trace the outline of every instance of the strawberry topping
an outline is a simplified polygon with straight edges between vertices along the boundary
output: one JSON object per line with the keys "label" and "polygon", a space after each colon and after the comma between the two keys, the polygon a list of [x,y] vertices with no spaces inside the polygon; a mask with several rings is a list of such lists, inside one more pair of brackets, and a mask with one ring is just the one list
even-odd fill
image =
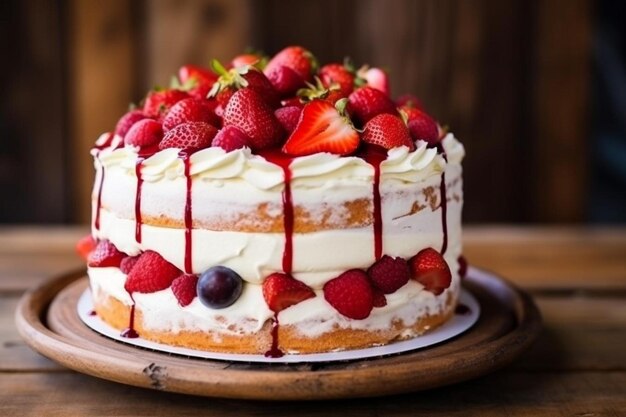
{"label": "strawberry topping", "polygon": [[171,284],[181,273],[179,269],[167,261],[154,251],[147,251],[142,253],[134,266],[129,273],[125,285],[125,289],[130,293],[135,292],[146,293],[150,293],[162,290],[168,288]]}
{"label": "strawberry topping", "polygon": [[168,131],[159,144],[159,149],[173,148],[188,149],[202,149],[211,146],[212,141],[217,132],[217,129],[208,123],[200,122],[190,122],[181,124]]}
{"label": "strawberry topping", "polygon": [[89,267],[119,267],[122,260],[126,255],[118,250],[109,240],[100,240],[94,249],[88,256],[87,261]]}
{"label": "strawberry topping", "polygon": [[208,123],[214,126],[219,126],[220,122],[219,118],[215,114],[211,106],[206,104],[208,100],[192,98],[188,98],[180,101],[173,106],[172,106],[163,119],[163,130],[166,132],[181,124],[191,122],[203,122]]}
{"label": "strawberry topping", "polygon": [[393,258],[387,255],[385,255],[375,263],[368,269],[367,273],[375,287],[385,294],[389,294],[393,293],[406,284],[410,278],[410,272],[408,264],[404,259],[399,257]]}
{"label": "strawberry topping", "polygon": [[399,117],[391,114],[383,113],[374,117],[366,123],[363,131],[362,138],[364,142],[380,146],[386,149],[390,149],[401,146],[406,146],[412,151],[415,146],[408,129],[403,120]]}
{"label": "strawberry topping", "polygon": [[413,278],[424,286],[426,290],[431,292],[436,295],[440,294],[451,285],[451,273],[448,265],[443,257],[439,252],[432,248],[428,248],[421,251],[415,256],[408,261],[412,272]]}
{"label": "strawberry topping", "polygon": [[243,132],[235,126],[224,126],[217,134],[213,140],[212,146],[220,147],[228,152],[245,147],[250,147],[250,138]]}
{"label": "strawberry topping", "polygon": [[290,135],[295,129],[299,121],[302,112],[302,108],[298,106],[289,106],[277,109],[274,113],[277,119],[283,128],[286,133]]}
{"label": "strawberry topping", "polygon": [[312,289],[302,282],[297,280],[286,274],[278,273],[273,273],[263,282],[263,295],[266,302],[270,309],[276,313],[310,298],[314,298],[315,294]]}
{"label": "strawberry topping", "polygon": [[115,130],[115,134],[123,138],[125,137],[127,133],[133,125],[139,121],[148,118],[141,110],[134,110],[128,112],[123,116],[119,120],[116,126]]}
{"label": "strawberry topping", "polygon": [[182,274],[173,280],[171,286],[172,291],[177,299],[180,306],[184,307],[190,304],[194,299],[197,295],[196,287],[198,280],[198,276],[191,274]]}
{"label": "strawberry topping", "polygon": [[144,119],[135,123],[126,134],[124,140],[125,144],[142,147],[147,147],[156,145],[163,139],[163,132],[161,123],[151,119]]}
{"label": "strawberry topping", "polygon": [[374,304],[374,293],[366,273],[360,270],[354,269],[345,272],[338,277],[327,282],[324,286],[323,290],[326,301],[336,309],[341,314],[349,318],[358,320],[367,318],[370,314]]}
{"label": "strawberry topping", "polygon": [[398,115],[395,105],[387,95],[379,90],[368,86],[357,89],[349,95],[347,110],[355,119],[363,125],[375,116],[379,114],[386,113]]}
{"label": "strawberry topping", "polygon": [[168,89],[166,90],[154,91],[149,93],[144,102],[143,113],[147,116],[153,118],[158,118],[167,112],[174,104],[183,99],[189,97],[189,94],[183,91],[174,89]]}

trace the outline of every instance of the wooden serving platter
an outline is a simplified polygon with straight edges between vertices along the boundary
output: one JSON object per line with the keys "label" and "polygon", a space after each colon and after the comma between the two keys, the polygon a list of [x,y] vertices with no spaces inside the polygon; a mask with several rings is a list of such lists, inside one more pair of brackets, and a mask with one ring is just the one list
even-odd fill
{"label": "wooden serving platter", "polygon": [[84,271],[77,271],[53,279],[24,295],[16,311],[16,324],[22,336],[33,349],[67,367],[80,372],[129,385],[203,396],[266,400],[305,400],[381,396],[433,388],[475,378],[507,365],[528,348],[537,336],[541,326],[540,313],[529,296],[494,274],[471,268],[464,284],[475,296],[481,305],[481,317],[471,329],[457,337],[433,347],[386,357],[341,362],[306,364],[249,364],[183,357],[130,346],[107,338],[88,328],[79,318],[76,307],[78,299],[88,284]]}

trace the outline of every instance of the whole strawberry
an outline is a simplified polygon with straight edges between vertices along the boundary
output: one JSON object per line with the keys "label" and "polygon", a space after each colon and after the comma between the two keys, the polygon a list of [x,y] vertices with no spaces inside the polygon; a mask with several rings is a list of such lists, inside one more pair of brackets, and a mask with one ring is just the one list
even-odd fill
{"label": "whole strawberry", "polygon": [[239,90],[246,88],[256,91],[272,108],[277,108],[280,104],[279,94],[263,72],[252,66],[237,67],[227,71],[216,59],[212,63],[213,68],[220,76],[209,93],[208,97],[214,97],[221,106],[225,108],[234,94]]}
{"label": "whole strawberry", "polygon": [[327,152],[342,155],[347,155],[355,152],[359,144],[359,135],[347,116],[343,112],[343,107],[345,100],[338,102],[337,107],[325,100],[316,99],[306,105],[303,109],[298,124],[283,146],[283,151],[289,155],[300,156],[323,152]]}
{"label": "whole strawberry", "polygon": [[327,282],[324,286],[323,290],[326,301],[340,313],[349,318],[358,320],[367,318],[370,314],[374,304],[374,293],[366,274],[360,270],[354,269],[345,272],[338,277]]}
{"label": "whole strawberry", "polygon": [[127,292],[151,293],[168,288],[172,283],[181,273],[179,269],[167,261],[154,251],[147,251],[142,253],[136,263],[127,276],[125,284],[125,288]]}
{"label": "whole strawberry", "polygon": [[387,95],[379,90],[368,86],[357,89],[349,95],[347,109],[351,116],[363,125],[375,116],[384,113],[398,115],[395,105]]}
{"label": "whole strawberry", "polygon": [[217,79],[217,75],[205,68],[193,65],[185,65],[180,68],[178,74],[181,86],[186,91],[193,97],[200,99],[204,99]]}
{"label": "whole strawberry", "polygon": [[278,273],[273,273],[263,283],[263,296],[269,308],[273,311],[277,313],[291,306],[299,303],[307,299],[315,297],[313,290],[303,283],[286,274]]}
{"label": "whole strawberry", "polygon": [[257,91],[248,88],[244,88],[236,92],[229,101],[224,111],[223,118],[223,126],[235,126],[245,133],[250,139],[250,143],[253,150],[268,148],[276,146],[280,143],[283,133],[281,125],[276,118],[272,109]]}
{"label": "whole strawberry", "polygon": [[328,88],[335,84],[339,87],[339,90],[344,97],[346,97],[353,91],[355,79],[354,73],[348,69],[345,65],[337,63],[332,63],[320,67],[319,76],[324,86]]}
{"label": "whole strawberry", "polygon": [[294,71],[305,81],[309,81],[317,67],[317,63],[315,58],[311,52],[299,46],[291,46],[285,48],[275,55],[268,63],[263,72],[267,74],[274,70],[276,67],[283,66],[290,68]]}
{"label": "whole strawberry", "polygon": [[302,108],[298,106],[290,106],[277,109],[274,113],[279,122],[287,134],[291,134],[295,129],[299,121],[302,112]]}
{"label": "whole strawberry", "polygon": [[218,127],[221,121],[213,111],[210,105],[207,105],[207,100],[204,99],[188,98],[180,101],[173,106],[172,106],[163,119],[163,130],[166,132],[183,123],[192,122],[205,122]]}
{"label": "whole strawberry", "polygon": [[388,75],[385,71],[379,68],[373,67],[369,67],[365,66],[358,71],[358,76],[365,81],[367,85],[380,91],[389,96],[390,91]]}
{"label": "whole strawberry", "polygon": [[179,101],[188,97],[189,97],[189,94],[183,91],[174,89],[164,89],[166,90],[154,91],[149,93],[145,100],[143,108],[143,113],[148,117],[155,118],[159,118],[164,114],[175,104]]}
{"label": "whole strawberry", "polygon": [[278,66],[265,73],[271,84],[281,97],[286,97],[295,94],[300,88],[304,87],[305,83],[304,79],[300,75],[290,68],[285,66]]}
{"label": "whole strawberry", "polygon": [[414,279],[423,285],[427,291],[429,291],[436,295],[440,294],[451,285],[451,273],[448,265],[442,255],[436,250],[432,248],[426,248],[409,260],[409,265]]}
{"label": "whole strawberry", "polygon": [[367,273],[375,287],[385,294],[389,294],[393,293],[406,284],[410,278],[410,269],[405,259],[399,257],[395,258],[385,255],[376,262],[368,269]]}
{"label": "whole strawberry", "polygon": [[412,139],[416,141],[419,140],[423,140],[433,145],[437,144],[440,140],[439,128],[437,123],[427,114],[423,111],[415,108],[405,106],[400,108],[400,111],[406,115],[407,123]]}
{"label": "whole strawberry", "polygon": [[404,94],[395,99],[395,103],[398,108],[403,107],[415,108],[423,111],[423,106],[421,102],[415,95],[409,94]]}
{"label": "whole strawberry", "polygon": [[115,130],[115,134],[121,136],[119,137],[124,138],[126,134],[129,130],[135,123],[148,117],[140,110],[133,110],[128,112],[120,118],[116,126]]}
{"label": "whole strawberry", "polygon": [[410,135],[409,130],[401,118],[392,114],[382,113],[369,120],[365,125],[361,138],[364,142],[380,146],[386,149],[390,149],[401,146],[407,146],[411,151],[415,147]]}
{"label": "whole strawberry", "polygon": [[236,68],[246,66],[254,66],[259,69],[263,69],[267,63],[267,58],[260,53],[245,53],[239,55],[232,59],[230,63],[230,68]]}
{"label": "whole strawberry", "polygon": [[124,138],[124,144],[142,147],[148,147],[157,145],[163,139],[163,132],[161,123],[151,119],[143,119],[134,124],[127,133]]}
{"label": "whole strawberry", "polygon": [[216,147],[220,147],[228,152],[245,147],[250,147],[250,138],[243,132],[235,126],[224,126],[217,134],[213,140],[212,146]]}
{"label": "whole strawberry", "polygon": [[100,240],[95,247],[89,254],[87,258],[88,267],[119,267],[122,260],[126,255],[118,250],[109,240]]}
{"label": "whole strawberry", "polygon": [[159,145],[159,149],[173,148],[186,149],[193,149],[195,150],[210,147],[213,139],[217,133],[217,129],[208,123],[200,122],[191,122],[178,125],[166,133]]}

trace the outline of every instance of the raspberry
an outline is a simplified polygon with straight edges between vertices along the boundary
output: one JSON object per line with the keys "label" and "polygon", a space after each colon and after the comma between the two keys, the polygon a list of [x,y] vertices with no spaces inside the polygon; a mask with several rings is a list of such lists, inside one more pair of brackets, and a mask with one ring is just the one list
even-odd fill
{"label": "raspberry", "polygon": [[404,259],[399,257],[395,258],[385,255],[370,267],[367,272],[374,286],[385,294],[389,294],[393,293],[406,284],[410,278],[410,272],[408,264]]}
{"label": "raspberry", "polygon": [[338,312],[347,317],[353,319],[364,319],[368,317],[373,307],[373,301],[374,294],[366,273],[357,269],[353,269],[345,272],[338,277],[327,282],[324,286],[323,290],[326,301],[334,307]]}
{"label": "raspberry", "polygon": [[130,272],[137,262],[139,258],[139,256],[129,256],[127,257],[123,258],[120,264],[120,270],[125,274],[129,274]]}
{"label": "raspberry", "polygon": [[373,290],[373,306],[377,308],[379,308],[383,307],[387,305],[387,301],[385,295],[379,290],[375,288]]}
{"label": "raspberry", "polygon": [[167,261],[154,251],[146,251],[141,255],[127,277],[125,288],[129,293],[135,292],[146,293],[150,293],[165,289],[169,287],[174,279],[178,277],[181,273],[179,269]]}
{"label": "raspberry", "polygon": [[184,307],[190,304],[194,299],[197,296],[196,287],[198,280],[198,276],[191,274],[183,274],[176,278],[175,278],[171,285],[171,289],[178,301],[180,306]]}

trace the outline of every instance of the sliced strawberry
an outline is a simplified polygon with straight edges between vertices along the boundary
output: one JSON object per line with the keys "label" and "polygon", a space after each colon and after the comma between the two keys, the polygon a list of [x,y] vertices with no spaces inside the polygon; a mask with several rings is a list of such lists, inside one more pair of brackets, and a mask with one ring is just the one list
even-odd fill
{"label": "sliced strawberry", "polygon": [[347,317],[353,319],[364,319],[369,316],[373,307],[374,295],[371,285],[365,272],[355,269],[344,272],[338,277],[327,282],[324,286],[323,290],[326,301],[335,308],[338,312]]}
{"label": "sliced strawberry", "polygon": [[130,145],[142,147],[147,147],[156,145],[162,140],[163,136],[162,124],[152,119],[144,119],[135,123],[129,130],[124,138],[124,143]]}
{"label": "sliced strawberry", "polygon": [[204,99],[188,98],[180,101],[173,106],[172,106],[163,119],[163,129],[166,132],[183,123],[192,122],[204,122],[213,125],[214,127],[219,126],[220,120],[214,112],[212,106],[207,104],[207,100]]}
{"label": "sliced strawberry", "polygon": [[123,258],[120,264],[120,270],[125,274],[131,273],[130,272],[137,262],[139,258],[139,256],[128,256],[124,258]]}
{"label": "sliced strawberry", "polygon": [[320,67],[319,76],[324,86],[328,88],[333,85],[336,84],[344,97],[346,97],[353,91],[355,78],[354,73],[348,69],[345,65],[337,63],[332,63]]}
{"label": "sliced strawberry", "polygon": [[287,134],[291,134],[295,129],[299,121],[302,112],[302,108],[298,106],[290,106],[277,109],[274,113],[277,119]]}
{"label": "sliced strawberry", "polygon": [[274,115],[273,111],[258,92],[247,87],[236,92],[232,97],[224,110],[223,119],[224,126],[235,126],[245,133],[250,139],[251,148],[255,150],[277,146],[280,142],[283,135],[282,127]]}
{"label": "sliced strawberry", "polygon": [[229,65],[233,68],[243,67],[248,65],[258,67],[256,68],[262,69],[266,64],[266,58],[260,54],[252,53],[243,54],[239,55],[232,59]]}
{"label": "sliced strawberry", "polygon": [[128,112],[123,116],[119,120],[116,126],[115,130],[115,134],[118,135],[123,139],[127,133],[132,126],[137,122],[141,120],[148,118],[141,110],[134,110]]}
{"label": "sliced strawberry", "polygon": [[291,46],[285,48],[275,55],[268,63],[264,70],[266,74],[272,71],[277,67],[282,66],[288,67],[295,71],[304,81],[310,80],[317,66],[316,60],[312,53],[305,49],[299,46]]}
{"label": "sliced strawberry", "polygon": [[385,254],[382,258],[377,261],[368,269],[367,273],[375,287],[385,294],[389,294],[393,293],[406,284],[409,280],[411,276],[408,264],[404,259],[399,257],[393,258]]}
{"label": "sliced strawberry", "polygon": [[135,265],[129,273],[125,283],[125,289],[130,293],[135,292],[146,293],[150,293],[165,289],[169,287],[175,278],[176,278],[182,273],[179,269],[164,259],[157,253],[153,251],[146,251],[141,254]]}
{"label": "sliced strawberry", "polygon": [[387,305],[387,301],[384,293],[378,289],[374,287],[373,290],[373,307],[378,308],[379,308],[383,307]]}
{"label": "sliced strawberry", "polygon": [[189,94],[183,91],[174,89],[165,89],[167,90],[155,91],[150,92],[146,98],[144,104],[143,111],[146,116],[153,118],[158,118],[164,114],[175,104],[179,101],[188,97],[189,97]]}
{"label": "sliced strawberry", "polygon": [[372,118],[379,114],[386,113],[398,115],[395,105],[387,95],[379,90],[368,86],[357,89],[349,95],[347,109],[349,113],[352,117],[363,125]]}
{"label": "sliced strawberry", "polygon": [[245,147],[250,147],[250,138],[243,132],[235,126],[224,126],[217,134],[213,140],[212,146],[220,147],[228,152]]}
{"label": "sliced strawberry", "polygon": [[[340,110],[327,101],[318,99],[309,103],[304,107],[298,124],[283,147],[283,152],[292,155],[301,156],[321,152],[328,152],[340,155],[347,155],[355,152],[359,144],[359,135],[347,117],[342,115]],[[346,102],[339,101],[339,107]]]}
{"label": "sliced strawberry", "polygon": [[171,286],[172,291],[177,299],[180,306],[184,307],[190,304],[194,299],[197,295],[196,287],[198,280],[198,276],[191,274],[182,274],[173,280]]}
{"label": "sliced strawberry", "polygon": [[368,66],[363,68],[358,71],[358,76],[366,81],[367,85],[380,91],[389,97],[390,90],[389,85],[389,81],[387,73],[383,70],[379,68],[374,67],[370,68]]}
{"label": "sliced strawberry", "polygon": [[380,146],[386,149],[390,149],[401,146],[406,146],[412,151],[415,146],[408,129],[404,122],[400,117],[388,113],[384,113],[376,116],[369,120],[365,125],[361,138],[364,142]]}
{"label": "sliced strawberry", "polygon": [[315,294],[312,289],[302,282],[297,280],[287,274],[275,273],[267,277],[263,284],[263,296],[269,308],[273,311],[277,313],[291,306],[310,298],[314,298]]}
{"label": "sliced strawberry", "polygon": [[100,240],[93,251],[89,255],[87,259],[88,265],[90,267],[119,267],[122,260],[126,255],[118,250],[109,240]]}
{"label": "sliced strawberry", "polygon": [[265,74],[276,91],[278,92],[281,97],[289,96],[294,94],[305,85],[305,82],[301,76],[289,67],[283,66],[277,66]]}
{"label": "sliced strawberry", "polygon": [[200,122],[182,123],[166,133],[159,145],[159,149],[173,148],[186,149],[201,149],[210,147],[213,139],[217,133],[217,129],[208,123]]}
{"label": "sliced strawberry", "polygon": [[451,273],[448,265],[443,257],[439,252],[432,248],[428,248],[421,251],[408,261],[414,279],[424,285],[425,289],[436,295],[440,294],[451,285]]}
{"label": "sliced strawberry", "polygon": [[95,249],[97,245],[97,241],[90,235],[86,235],[78,241],[75,248],[77,253],[85,260],[87,260],[91,252]]}

